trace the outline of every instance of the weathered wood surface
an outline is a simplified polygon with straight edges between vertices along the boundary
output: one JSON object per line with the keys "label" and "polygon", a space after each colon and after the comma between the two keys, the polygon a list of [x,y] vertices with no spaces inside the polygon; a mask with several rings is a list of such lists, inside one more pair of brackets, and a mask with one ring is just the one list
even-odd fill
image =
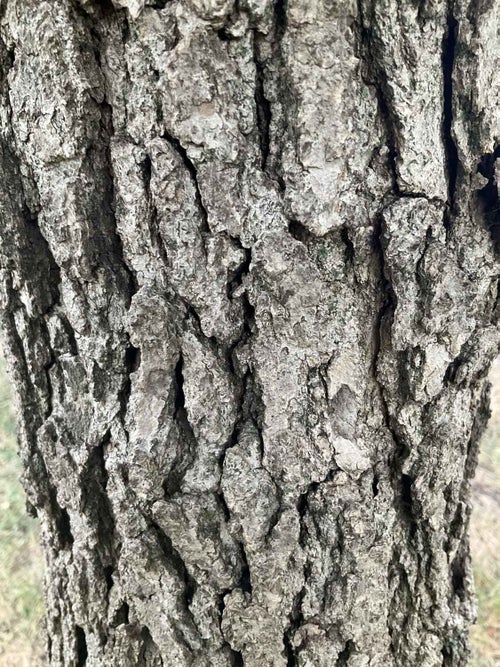
{"label": "weathered wood surface", "polygon": [[498,233],[499,27],[500,1],[386,0],[114,0],[5,0],[1,1],[0,81],[1,309],[6,345],[20,413],[20,441],[29,501],[41,520],[45,558],[49,665],[213,667],[454,667],[467,664],[467,628],[474,614],[467,534],[469,487],[488,404],[486,374],[498,347],[498,260],[492,238]]}

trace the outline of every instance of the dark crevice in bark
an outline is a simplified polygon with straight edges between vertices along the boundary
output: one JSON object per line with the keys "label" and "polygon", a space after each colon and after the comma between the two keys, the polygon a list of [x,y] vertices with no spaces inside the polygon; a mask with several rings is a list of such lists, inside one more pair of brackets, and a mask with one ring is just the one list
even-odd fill
{"label": "dark crevice in bark", "polygon": [[172,567],[180,580],[183,584],[183,601],[185,609],[191,618],[191,612],[189,608],[192,602],[193,596],[197,588],[197,582],[190,574],[180,554],[174,547],[171,539],[157,523],[149,519],[149,524],[153,531],[157,539],[158,544],[166,560]]}
{"label": "dark crevice in bark", "polygon": [[445,151],[446,166],[448,183],[448,214],[445,218],[445,226],[450,226],[455,202],[455,193],[459,162],[457,147],[453,138],[453,73],[455,58],[458,24],[455,18],[450,14],[447,18],[447,27],[443,42],[442,62],[443,76],[443,136]]}
{"label": "dark crevice in bark", "polygon": [[472,381],[476,383],[485,378],[489,372],[489,364],[480,365],[474,373],[469,370],[467,362],[475,356],[476,352],[475,348],[478,331],[476,326],[474,330],[467,340],[462,345],[459,354],[448,366],[445,372],[443,382],[447,384],[454,384],[459,388],[463,388]]}
{"label": "dark crevice in bark", "polygon": [[[253,57],[255,69],[255,86],[254,95],[258,136],[261,159],[261,169],[275,184],[279,192],[285,192],[285,183],[281,173],[282,156],[284,148],[284,138],[289,127],[289,123],[286,116],[289,112],[289,106],[294,104],[295,100],[289,89],[288,75],[282,48],[282,41],[287,29],[287,22],[288,0],[273,0],[273,11],[272,22],[268,35],[253,29]],[[278,91],[277,98],[271,103],[265,92],[268,85],[270,90],[274,88]]]}
{"label": "dark crevice in bark", "polygon": [[50,292],[50,301],[44,308],[44,314],[48,314],[60,301],[61,272],[59,267],[56,262],[49,245],[40,228],[37,215],[32,213],[24,206],[23,214],[30,254],[32,254],[32,259],[37,258],[46,265],[47,280],[46,284]]}
{"label": "dark crevice in bark", "polygon": [[140,637],[142,641],[142,645],[138,657],[138,661],[137,663],[138,667],[148,667],[152,664],[158,664],[163,665],[163,660],[160,654],[158,647],[154,641],[147,626],[142,626],[140,634]]}
{"label": "dark crevice in bark", "polygon": [[[304,625],[305,621],[303,610],[303,603],[307,590],[307,585],[310,574],[310,566],[306,556],[303,569],[304,580],[301,589],[295,597],[293,603],[291,612],[289,615],[289,623],[284,633],[283,638],[287,660],[287,665],[297,665],[299,646],[295,645],[293,640],[295,632]],[[303,551],[306,552],[308,531],[306,526],[305,519],[310,510],[308,502],[309,495],[317,489],[322,482],[312,482],[305,493],[300,494],[297,503],[297,511],[299,515],[299,544]]]}
{"label": "dark crevice in bark", "polygon": [[232,667],[243,667],[244,663],[243,656],[241,652],[234,649],[229,642],[224,638],[224,634],[222,628],[222,623],[225,606],[225,597],[231,593],[233,589],[224,589],[218,596],[219,601],[218,605],[219,629],[221,635],[224,639],[224,645],[228,648],[230,663]]}
{"label": "dark crevice in bark", "polygon": [[197,170],[194,164],[189,157],[185,148],[181,144],[179,140],[171,134],[165,131],[162,137],[164,139],[172,146],[181,159],[189,174],[194,187],[197,205],[199,210],[202,223],[202,231],[207,234],[211,233],[210,227],[208,221],[208,214],[203,202],[198,180]]}
{"label": "dark crevice in bark", "polygon": [[62,549],[70,549],[74,542],[74,538],[72,533],[69,515],[66,509],[60,508],[55,498],[55,491],[54,494],[53,510],[56,517],[56,527],[59,540]]}
{"label": "dark crevice in bark", "polygon": [[106,566],[103,571],[105,581],[108,592],[109,594],[109,592],[113,586],[113,576],[114,568],[111,566]]}
{"label": "dark crevice in bark", "polygon": [[270,148],[270,129],[272,118],[272,114],[271,105],[265,94],[265,67],[262,58],[260,41],[262,38],[255,29],[253,32],[253,58],[256,72],[255,85],[255,95],[256,115],[260,149],[261,155],[261,167],[262,171],[266,171]]}
{"label": "dark crevice in bark", "polygon": [[274,11],[275,31],[276,39],[280,44],[286,32],[288,24],[288,0],[274,0]]}
{"label": "dark crevice in bark", "polygon": [[111,623],[111,627],[117,627],[121,625],[129,625],[129,613],[130,611],[128,603],[124,600],[121,605],[116,612]]}
{"label": "dark crevice in bark", "polygon": [[409,545],[413,544],[419,525],[413,502],[411,487],[412,478],[403,472],[404,465],[409,456],[410,452],[407,445],[398,434],[386,400],[385,390],[378,374],[379,359],[385,342],[389,341],[390,329],[395,309],[397,305],[397,300],[385,267],[385,253],[383,245],[383,212],[376,217],[373,246],[379,259],[379,273],[383,296],[376,322],[372,372],[378,388],[385,425],[394,443],[394,449],[390,458],[391,481],[394,494],[394,506],[403,525],[407,526],[407,537]]}
{"label": "dark crevice in bark", "polygon": [[82,667],[86,664],[88,656],[88,652],[85,631],[79,626],[75,626],[76,651],[77,665],[78,667]]}
{"label": "dark crevice in bark", "polygon": [[344,244],[345,248],[345,261],[347,266],[353,266],[354,262],[355,254],[355,248],[353,243],[349,237],[349,231],[346,227],[342,227],[340,234],[341,235],[341,239]]}
{"label": "dark crevice in bark", "polygon": [[[219,465],[221,473],[221,481],[224,468],[224,464],[227,452],[231,448],[237,445],[240,433],[245,423],[250,421],[259,433],[259,421],[255,414],[256,408],[251,406],[254,402],[253,394],[254,390],[253,385],[254,378],[251,371],[248,367],[240,381],[238,403],[238,413],[233,428],[232,432],[225,446],[219,461]],[[218,496],[222,506],[226,520],[230,520],[230,511],[227,505],[222,489],[221,485],[219,482]],[[248,564],[243,544],[239,543],[242,553],[242,559],[248,569]],[[248,570],[247,580],[250,581],[250,574]]]}
{"label": "dark crevice in bark", "polygon": [[444,382],[447,384],[455,383],[457,376],[458,371],[463,365],[466,360],[461,352],[448,366],[444,376]]}
{"label": "dark crevice in bark", "polygon": [[452,589],[457,596],[461,599],[465,599],[465,570],[463,561],[458,554],[451,566],[451,581]]}
{"label": "dark crevice in bark", "polygon": [[163,9],[173,0],[149,0],[149,1],[148,5],[155,9]]}
{"label": "dark crevice in bark", "polygon": [[140,365],[141,358],[141,354],[140,349],[129,343],[129,344],[125,352],[125,364],[129,375],[137,371]]}
{"label": "dark crevice in bark", "polygon": [[[99,163],[102,152],[105,159],[105,165],[100,175],[95,181],[97,200],[102,199],[100,206],[95,213],[96,218],[108,222],[95,227],[94,243],[97,249],[97,256],[100,266],[110,271],[110,261],[117,264],[114,268],[113,275],[129,305],[133,295],[138,291],[138,281],[132,269],[128,264],[124,255],[122,240],[118,231],[115,210],[115,191],[113,166],[111,156],[111,140],[115,133],[113,121],[113,109],[106,99],[106,86],[103,86],[104,100],[100,102],[101,121],[98,132],[100,142],[94,142],[87,151],[86,159],[89,163],[89,172],[93,171],[95,163]],[[103,40],[101,23],[103,18],[116,11],[110,0],[104,0],[97,4],[98,12],[96,16],[89,16],[78,3],[74,5],[76,10],[82,17],[87,29],[96,64],[103,77],[103,81],[107,80],[101,66],[102,62],[101,52],[103,47]],[[119,284],[124,279],[125,284]],[[125,16],[125,11],[120,12]]]}
{"label": "dark crevice in bark", "polygon": [[175,381],[175,388],[174,411],[174,420],[178,417],[180,411],[185,409],[185,396],[183,388],[184,382],[183,371],[184,359],[181,351],[174,371]]}
{"label": "dark crevice in bark", "polygon": [[141,357],[140,349],[136,348],[129,340],[124,355],[124,371],[122,388],[119,394],[118,399],[120,408],[118,416],[123,426],[126,433],[125,420],[127,413],[130,396],[131,392],[132,382],[131,374],[137,371],[140,365]]}
{"label": "dark crevice in bark", "polygon": [[46,396],[47,407],[44,415],[46,419],[52,414],[53,410],[53,405],[54,393],[51,376],[51,372],[56,365],[57,364],[57,360],[54,353],[52,349],[49,349],[50,357],[48,362],[44,364],[43,369],[45,374],[47,391]]}
{"label": "dark crevice in bark", "polygon": [[384,389],[378,377],[378,365],[384,339],[390,332],[390,328],[397,303],[397,299],[389,279],[386,274],[385,263],[385,254],[382,240],[383,230],[383,217],[381,212],[375,218],[372,244],[379,263],[379,279],[381,288],[382,296],[380,307],[377,316],[375,327],[375,338],[374,343],[372,372],[380,393],[384,410],[385,423],[392,434],[392,428],[390,422],[389,411],[385,400]]}
{"label": "dark crevice in bark", "polygon": [[414,481],[412,477],[406,474],[402,474],[400,480],[400,505],[402,512],[406,518],[406,522],[409,528],[409,540],[412,541],[415,536],[417,528],[417,521],[414,510],[412,492],[412,485]]}
{"label": "dark crevice in bark", "polygon": [[454,664],[453,658],[453,654],[449,647],[445,646],[446,647],[443,647],[441,652],[442,654],[442,667],[452,667]]}
{"label": "dark crevice in bark", "polygon": [[[406,639],[404,633],[405,625],[402,630],[396,619],[403,608],[408,619],[414,610],[413,594],[408,577],[408,573],[402,563],[402,552],[400,546],[393,546],[392,556],[388,568],[388,575],[389,591],[392,587],[394,591],[392,598],[389,603],[388,614],[388,631],[390,639],[390,649],[393,656],[399,661],[401,657],[401,649]],[[401,662],[396,662],[396,664],[404,664]]]}
{"label": "dark crevice in bark", "polygon": [[[94,0],[93,5],[102,17],[111,15],[115,13],[117,9],[113,4],[111,0]],[[74,0],[74,5],[75,9],[80,16],[85,19],[94,19],[94,15],[87,12],[86,8],[81,4],[80,0]]]}
{"label": "dark crevice in bark", "polygon": [[152,245],[158,252],[164,267],[167,269],[169,265],[169,261],[166,249],[159,229],[158,212],[154,197],[151,188],[152,170],[153,172],[151,157],[147,154],[140,164],[145,193],[150,207],[150,214],[148,217],[148,224],[150,235]]}
{"label": "dark crevice in bark", "polygon": [[145,190],[149,198],[151,198],[151,190],[152,168],[152,163],[150,155],[146,154],[144,158],[139,165]]}
{"label": "dark crevice in bark", "polygon": [[109,591],[113,584],[112,575],[115,569],[117,545],[115,529],[115,522],[113,510],[107,491],[108,477],[105,461],[105,452],[112,436],[108,430],[99,444],[93,448],[81,475],[82,501],[82,511],[91,522],[95,529],[98,540],[97,551],[103,567],[103,578]]}
{"label": "dark crevice in bark", "polygon": [[188,322],[196,334],[199,340],[206,344],[208,344],[216,356],[220,356],[222,344],[217,339],[215,335],[207,336],[203,330],[201,319],[199,314],[191,303],[184,299],[177,293],[175,296],[182,303],[185,308],[185,322]]}
{"label": "dark crevice in bark", "polygon": [[[104,267],[109,267],[109,257],[115,258],[125,277],[126,284],[122,288],[128,305],[130,305],[132,297],[139,289],[138,281],[134,272],[125,259],[122,240],[118,230],[115,209],[115,193],[114,176],[110,143],[114,133],[112,116],[113,112],[112,108],[105,100],[101,105],[102,124],[105,128],[105,136],[102,137],[105,147],[106,170],[102,175],[105,200],[103,204],[108,213],[110,226],[108,241],[104,236],[95,239],[101,249],[102,258],[101,262]],[[120,271],[114,271],[119,275]]]}
{"label": "dark crevice in bark", "polygon": [[218,36],[221,41],[226,42],[234,41],[240,39],[241,35],[238,33],[234,35],[233,28],[237,22],[240,16],[240,0],[234,0],[232,9],[226,17],[223,27],[218,30],[217,33]]}
{"label": "dark crevice in bark", "polygon": [[348,640],[346,643],[344,648],[338,656],[336,663],[336,667],[348,667],[350,657],[353,653],[355,648],[354,642],[352,640]]}
{"label": "dark crevice in bark", "polygon": [[306,537],[307,531],[304,520],[308,512],[309,508],[308,503],[308,499],[309,493],[317,488],[318,484],[313,482],[308,488],[306,492],[300,494],[297,503],[297,511],[299,515],[299,545],[304,549],[306,545]]}
{"label": "dark crevice in bark", "polygon": [[308,563],[306,562],[304,566],[304,583],[300,591],[295,597],[291,614],[290,615],[290,622],[284,633],[283,638],[285,649],[285,654],[287,658],[287,665],[298,666],[298,652],[300,645],[295,647],[294,640],[295,632],[304,625],[305,621],[302,608],[307,589],[307,581],[309,573]]}
{"label": "dark crevice in bark", "polygon": [[290,219],[288,225],[288,230],[291,236],[298,241],[304,244],[313,243],[317,238],[310,232],[308,228],[299,221],[294,219]]}
{"label": "dark crevice in bark", "polygon": [[424,248],[415,266],[415,274],[416,280],[421,290],[421,294],[419,296],[422,306],[422,310],[424,313],[426,308],[425,301],[425,296],[427,288],[429,285],[429,277],[424,268],[424,263],[427,251],[432,241],[433,230],[432,226],[429,226],[426,231],[425,243]]}
{"label": "dark crevice in bark", "polygon": [[247,593],[252,594],[252,587],[250,571],[246,553],[243,544],[241,544],[241,549],[243,565],[240,580],[238,584],[238,588]]}
{"label": "dark crevice in bark", "polygon": [[229,31],[227,26],[224,26],[218,30],[217,33],[218,36],[221,41],[226,42],[232,41],[236,39]]}
{"label": "dark crevice in bark", "polygon": [[178,449],[175,460],[163,483],[163,490],[167,498],[181,491],[183,479],[189,467],[194,461],[197,444],[196,438],[189,420],[185,402],[183,369],[184,361],[182,350],[181,349],[174,371],[173,381],[174,395],[174,406],[173,418],[178,427],[180,436],[180,446]]}
{"label": "dark crevice in bark", "polygon": [[370,6],[370,16],[366,15],[363,4],[363,0],[357,0],[358,27],[359,33],[359,56],[363,63],[366,71],[366,75],[360,75],[366,85],[374,87],[377,99],[379,116],[385,129],[385,139],[388,151],[387,158],[388,168],[392,181],[392,192],[397,195],[403,195],[399,186],[397,169],[398,143],[396,121],[396,116],[391,108],[390,97],[386,72],[378,66],[377,48],[374,44],[373,29],[372,25],[375,21],[374,14],[374,6]]}
{"label": "dark crevice in bark", "polygon": [[297,664],[297,659],[296,652],[294,648],[288,635],[286,633],[283,638],[284,647],[286,660],[287,660],[287,667],[297,667],[298,663]]}
{"label": "dark crevice in bark", "polygon": [[231,661],[232,667],[244,667],[244,661],[242,653],[240,651],[236,651],[233,649],[231,649],[232,653],[231,654]]}
{"label": "dark crevice in bark", "polygon": [[497,159],[500,159],[500,146],[497,146],[492,153],[488,153],[482,156],[477,171],[488,181],[486,185],[476,193],[483,217],[485,227],[487,228],[495,245],[496,252],[500,252],[500,208],[499,185],[496,180],[496,175],[495,164]]}
{"label": "dark crevice in bark", "polygon": [[249,273],[252,260],[252,249],[250,248],[243,247],[238,239],[231,237],[231,238],[241,250],[243,250],[245,258],[232,274],[228,280],[227,289],[227,294],[228,298],[232,299],[235,291],[242,285],[245,277]]}
{"label": "dark crevice in bark", "polygon": [[388,151],[387,156],[388,166],[392,181],[392,189],[396,195],[402,196],[403,194],[399,186],[398,178],[397,163],[398,152],[394,117],[389,108],[386,96],[384,92],[381,84],[375,84],[378,103],[379,112],[386,130],[386,140]]}

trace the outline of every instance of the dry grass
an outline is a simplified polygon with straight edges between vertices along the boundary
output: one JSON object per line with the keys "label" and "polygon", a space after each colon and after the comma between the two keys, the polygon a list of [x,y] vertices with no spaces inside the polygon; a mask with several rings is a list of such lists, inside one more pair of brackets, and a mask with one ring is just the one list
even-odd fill
{"label": "dry grass", "polygon": [[471,667],[500,667],[500,661],[500,362],[496,361],[491,373],[492,389],[492,416],[488,429],[483,438],[479,466],[473,485],[473,511],[471,525],[471,544],[478,603],[478,622],[472,629],[471,635],[474,651]]}
{"label": "dry grass", "polygon": [[10,398],[3,360],[0,358],[0,667],[34,667],[42,664],[40,647],[42,643],[39,629],[43,611],[41,588],[43,561],[37,541],[37,523],[26,514],[24,494],[18,479],[20,474],[20,463],[16,453],[16,444],[13,419],[10,407]]}
{"label": "dry grass", "polygon": [[[23,492],[19,483],[20,463],[17,457],[13,420],[3,360],[0,358],[0,667],[40,667],[43,663],[42,657],[40,627],[43,610],[41,587],[43,560],[38,546],[36,521],[29,518],[25,513]],[[482,445],[480,464],[474,485],[474,507],[471,529],[471,537],[475,577],[479,607],[478,622],[471,631],[474,653],[470,667],[500,667],[500,362],[492,370],[493,394],[492,401],[493,415]]]}

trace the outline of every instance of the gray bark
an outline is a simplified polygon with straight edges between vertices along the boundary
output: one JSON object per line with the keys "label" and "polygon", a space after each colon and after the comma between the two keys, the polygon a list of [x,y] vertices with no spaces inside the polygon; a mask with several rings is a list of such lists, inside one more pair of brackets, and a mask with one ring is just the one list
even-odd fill
{"label": "gray bark", "polygon": [[467,536],[470,483],[488,404],[487,372],[498,346],[498,186],[499,1],[495,0],[238,0],[1,0],[0,61],[1,307],[4,336],[20,414],[20,445],[29,503],[40,519],[46,563],[47,653],[50,665],[130,666],[454,667],[466,664],[474,606]]}

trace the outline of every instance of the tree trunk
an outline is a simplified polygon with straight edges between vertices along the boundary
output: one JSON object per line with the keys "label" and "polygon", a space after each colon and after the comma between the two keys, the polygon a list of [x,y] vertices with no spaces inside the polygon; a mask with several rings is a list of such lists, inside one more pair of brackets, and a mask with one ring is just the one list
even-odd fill
{"label": "tree trunk", "polygon": [[474,606],[467,536],[470,482],[488,409],[487,371],[498,347],[498,178],[499,0],[271,0],[1,0],[1,306],[5,341],[20,414],[20,445],[29,504],[39,517],[46,560],[47,648],[49,665],[213,667],[453,667],[465,665]]}

